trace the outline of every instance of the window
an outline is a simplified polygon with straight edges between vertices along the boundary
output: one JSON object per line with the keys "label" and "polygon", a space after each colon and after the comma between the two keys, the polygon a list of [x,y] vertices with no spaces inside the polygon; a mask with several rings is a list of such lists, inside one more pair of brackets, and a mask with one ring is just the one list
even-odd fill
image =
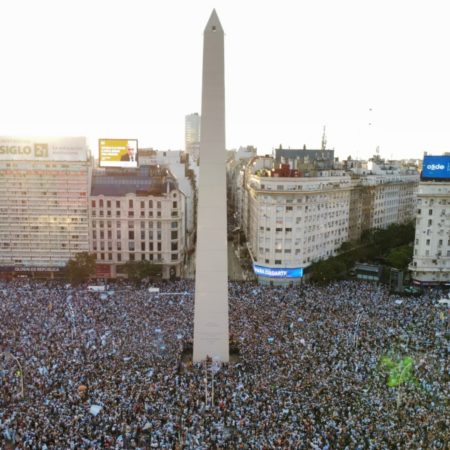
{"label": "window", "polygon": [[116,201],[116,208],[120,208],[120,201]]}
{"label": "window", "polygon": [[431,226],[432,224],[432,219],[429,219],[428,222],[428,226]]}
{"label": "window", "polygon": [[121,262],[121,254],[119,254],[121,253],[117,254],[117,261],[120,262]]}
{"label": "window", "polygon": [[121,213],[120,210],[116,210],[116,217],[120,217]]}
{"label": "window", "polygon": [[103,253],[100,254],[100,259],[103,260],[105,259],[105,254]]}
{"label": "window", "polygon": [[120,240],[121,238],[121,231],[119,228],[117,231],[117,239]]}
{"label": "window", "polygon": [[141,251],[145,251],[145,242],[141,242]]}
{"label": "window", "polygon": [[162,233],[161,231],[157,231],[157,239],[159,242],[162,238]]}
{"label": "window", "polygon": [[149,251],[153,251],[154,250],[153,243],[154,242],[149,242]]}
{"label": "window", "polygon": [[275,265],[281,265],[282,261],[281,263],[281,260],[275,260]]}
{"label": "window", "polygon": [[178,223],[176,222],[171,222],[171,228],[173,229],[177,229],[178,227]]}
{"label": "window", "polygon": [[158,242],[157,245],[157,251],[161,251],[162,247],[162,246],[161,242]]}
{"label": "window", "polygon": [[121,241],[117,242],[117,251],[121,251],[121,242],[119,242]]}
{"label": "window", "polygon": [[172,242],[171,245],[171,250],[173,251],[177,251],[178,249],[178,242]]}
{"label": "window", "polygon": [[[99,205],[102,209],[103,205],[103,199],[100,199],[99,201]],[[102,259],[104,259],[103,257]]]}
{"label": "window", "polygon": [[133,230],[129,230],[128,235],[129,240],[134,240],[134,232]]}
{"label": "window", "polygon": [[426,241],[426,245],[430,245],[430,239],[427,239]]}
{"label": "window", "polygon": [[95,239],[97,238],[96,231],[97,230],[93,230],[92,234],[92,238]]}
{"label": "window", "polygon": [[145,230],[142,230],[141,228],[141,235],[140,233],[141,239],[141,240],[145,240]]}
{"label": "window", "polygon": [[141,209],[144,209],[145,207],[145,202],[143,201],[141,201],[140,204]]}
{"label": "window", "polygon": [[175,253],[171,255],[171,259],[172,261],[176,261],[178,259],[178,255],[179,254]]}
{"label": "window", "polygon": [[107,234],[108,239],[112,239],[112,230],[109,230],[108,229]]}
{"label": "window", "polygon": [[100,232],[100,239],[104,239],[104,232],[102,229]]}
{"label": "window", "polygon": [[128,217],[134,217],[134,211],[130,210],[128,212]]}
{"label": "window", "polygon": [[159,201],[157,201],[157,209],[160,209],[161,207],[161,202]]}
{"label": "window", "polygon": [[134,253],[130,253],[129,255],[129,259],[130,261],[134,261],[135,259],[135,255]]}
{"label": "window", "polygon": [[130,241],[129,244],[129,251],[133,251],[135,250],[135,246],[134,241]]}
{"label": "window", "polygon": [[133,208],[133,200],[130,199],[129,202],[129,208]]}
{"label": "window", "polygon": [[153,201],[151,200],[149,200],[148,205],[149,208],[153,208]]}
{"label": "window", "polygon": [[111,261],[112,261],[112,253],[108,253],[108,260]]}
{"label": "window", "polygon": [[176,231],[171,231],[171,239],[173,240],[178,239],[178,232]]}
{"label": "window", "polygon": [[172,209],[176,209],[177,207],[177,201],[173,201],[172,207],[174,208]]}
{"label": "window", "polygon": [[105,203],[107,204],[107,208],[111,208],[111,201],[109,200]]}
{"label": "window", "polygon": [[429,215],[432,215],[433,211],[432,209],[429,209]]}
{"label": "window", "polygon": [[91,205],[94,209],[96,206],[96,201],[94,200],[92,200]]}

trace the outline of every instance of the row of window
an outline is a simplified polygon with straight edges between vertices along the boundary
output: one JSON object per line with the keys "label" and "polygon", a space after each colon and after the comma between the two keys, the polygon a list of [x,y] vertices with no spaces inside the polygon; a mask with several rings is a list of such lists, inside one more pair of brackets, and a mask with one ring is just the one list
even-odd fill
{"label": "row of window", "polygon": [[[114,202],[110,200],[106,200],[100,199],[98,203],[99,208],[103,208],[106,203],[106,208],[111,208]],[[146,206],[146,201],[136,201],[136,205],[140,202],[140,208],[145,210]],[[133,209],[135,204],[133,199],[128,199],[128,207]],[[153,210],[154,204],[153,200],[148,200],[148,208]],[[121,207],[121,201],[116,199],[115,204],[116,209]],[[161,209],[162,201],[155,201],[156,208]],[[178,208],[178,201],[172,201],[172,208],[174,209]],[[96,208],[97,202],[96,200],[91,200],[91,204],[92,208]]]}

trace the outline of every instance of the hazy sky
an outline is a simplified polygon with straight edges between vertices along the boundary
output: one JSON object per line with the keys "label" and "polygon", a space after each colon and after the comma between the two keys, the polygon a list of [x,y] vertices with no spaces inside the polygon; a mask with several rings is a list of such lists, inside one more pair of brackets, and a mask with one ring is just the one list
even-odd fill
{"label": "hazy sky", "polygon": [[203,0],[76,0],[0,0],[0,59],[0,135],[86,135],[95,151],[98,138],[138,138],[140,147],[184,149],[184,115],[201,110],[201,65],[203,31],[212,9],[216,8],[225,31],[227,138],[227,148],[253,144],[262,155],[279,146],[319,148],[323,125],[327,126],[328,147],[335,148],[337,156],[368,158],[379,144],[382,156],[398,158],[421,157],[424,151],[437,154],[450,150],[450,70],[449,53],[450,31],[446,1],[362,0],[267,1]]}

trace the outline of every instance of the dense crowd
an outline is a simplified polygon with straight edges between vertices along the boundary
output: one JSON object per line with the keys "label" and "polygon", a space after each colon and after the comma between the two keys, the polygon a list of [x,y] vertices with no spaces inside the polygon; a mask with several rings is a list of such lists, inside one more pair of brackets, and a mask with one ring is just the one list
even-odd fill
{"label": "dense crowd", "polygon": [[[449,347],[448,308],[436,305],[440,294],[430,292],[416,298],[402,298],[390,295],[381,285],[342,281],[322,287],[305,284],[299,287],[276,288],[247,283],[230,283],[230,334],[236,350],[230,363],[219,367],[213,362],[192,365],[185,353],[193,334],[193,284],[189,280],[160,284],[160,293],[150,293],[146,287],[109,286],[109,293],[90,293],[85,286],[76,288],[55,284],[21,281],[0,284],[0,449],[298,449],[446,449],[449,442]],[[413,379],[397,387],[387,386],[388,372],[379,362],[386,355],[394,359],[409,356],[414,360]]]}

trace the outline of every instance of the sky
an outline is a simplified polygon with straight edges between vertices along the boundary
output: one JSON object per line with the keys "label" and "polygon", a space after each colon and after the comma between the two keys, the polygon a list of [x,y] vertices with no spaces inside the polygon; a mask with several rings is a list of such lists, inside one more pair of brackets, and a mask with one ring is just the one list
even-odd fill
{"label": "sky", "polygon": [[227,149],[254,144],[260,154],[270,154],[273,148],[320,148],[323,127],[326,126],[328,148],[334,148],[336,156],[364,159],[373,155],[378,145],[384,158],[422,158],[424,151],[437,155],[450,150],[450,66],[448,48],[450,29],[445,1],[385,0],[298,0],[294,1],[176,0],[0,0],[0,136],[86,136],[92,151],[96,152],[99,138],[138,138],[139,146],[165,150],[184,150],[184,119],[186,114],[200,112],[203,30],[214,7],[225,31],[226,123]]}

